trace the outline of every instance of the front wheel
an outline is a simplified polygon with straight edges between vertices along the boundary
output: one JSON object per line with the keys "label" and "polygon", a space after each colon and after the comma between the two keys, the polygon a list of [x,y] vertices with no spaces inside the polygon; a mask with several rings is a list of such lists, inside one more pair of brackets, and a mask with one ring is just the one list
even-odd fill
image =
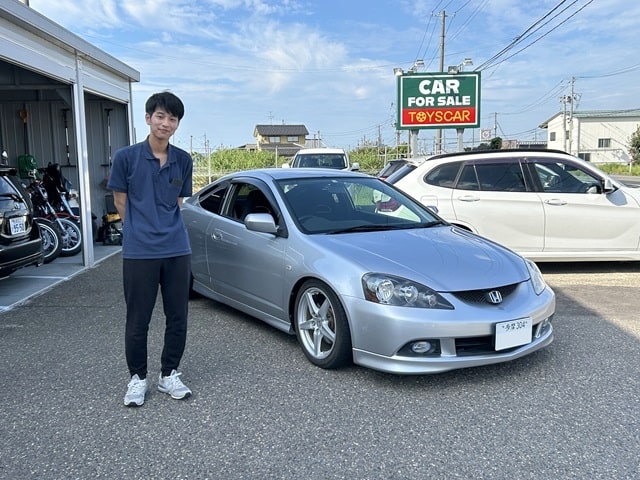
{"label": "front wheel", "polygon": [[43,249],[44,255],[44,263],[47,264],[54,260],[61,254],[63,243],[62,236],[59,230],[54,223],[44,218],[35,218],[34,220],[39,226]]}
{"label": "front wheel", "polygon": [[55,219],[55,223],[61,228],[63,243],[61,256],[73,256],[79,253],[82,247],[82,232],[79,223],[67,218],[60,217]]}
{"label": "front wheel", "polygon": [[305,356],[316,366],[327,369],[336,369],[352,362],[352,352],[351,337],[348,322],[343,308],[336,294],[325,283],[315,280],[309,280],[303,284],[296,297],[294,319],[296,334]]}

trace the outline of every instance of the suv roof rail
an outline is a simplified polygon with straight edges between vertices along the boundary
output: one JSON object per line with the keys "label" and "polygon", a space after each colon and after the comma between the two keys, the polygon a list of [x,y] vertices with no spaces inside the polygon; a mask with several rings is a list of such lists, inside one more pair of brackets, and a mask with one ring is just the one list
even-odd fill
{"label": "suv roof rail", "polygon": [[428,157],[429,160],[459,156],[473,154],[500,153],[519,152],[517,153],[528,152],[540,152],[557,154],[572,155],[567,152],[562,150],[555,149],[539,148],[510,148],[508,149],[498,149],[478,150],[458,152],[445,153],[437,154]]}

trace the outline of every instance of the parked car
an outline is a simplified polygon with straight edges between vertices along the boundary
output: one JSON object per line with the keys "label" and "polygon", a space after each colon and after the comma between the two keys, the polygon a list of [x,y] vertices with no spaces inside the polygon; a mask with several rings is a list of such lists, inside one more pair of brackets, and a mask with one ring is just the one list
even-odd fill
{"label": "parked car", "polygon": [[16,176],[17,172],[15,168],[0,165],[0,278],[7,277],[18,269],[31,265],[39,265],[43,263],[43,249],[38,224],[34,221],[32,206],[28,194],[22,186],[20,181]]}
{"label": "parked car", "polygon": [[351,164],[348,154],[344,149],[334,148],[309,148],[298,150],[289,166],[293,168],[326,168],[342,170],[359,170],[359,163]]}
{"label": "parked car", "polygon": [[410,171],[398,171],[386,180],[427,206],[435,208],[441,217],[453,224],[498,242],[535,261],[609,261],[640,260],[640,190],[625,186],[586,161],[561,151],[547,150],[500,150],[498,151],[468,152],[435,156]]}
{"label": "parked car", "polygon": [[394,159],[387,161],[384,167],[380,170],[376,176],[382,180],[386,180],[388,177],[404,167],[409,166],[408,168],[414,168],[424,159],[420,158],[419,159],[407,158],[401,158],[399,159]]}
{"label": "parked car", "polygon": [[253,316],[289,334],[296,334],[305,356],[314,364],[323,368],[337,368],[351,362],[373,369],[401,374],[421,374],[502,362],[522,357],[550,344],[553,338],[552,319],[555,308],[555,293],[547,286],[535,264],[490,241],[449,224],[405,194],[377,178],[360,173],[317,169],[265,169],[234,173],[218,179],[185,201],[182,210],[192,247],[192,290]]}

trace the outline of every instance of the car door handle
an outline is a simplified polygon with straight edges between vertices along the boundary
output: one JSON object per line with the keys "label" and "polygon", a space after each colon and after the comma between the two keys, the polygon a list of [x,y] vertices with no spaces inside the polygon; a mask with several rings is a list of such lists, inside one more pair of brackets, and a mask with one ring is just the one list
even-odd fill
{"label": "car door handle", "polygon": [[212,240],[222,240],[222,234],[220,233],[215,232],[211,234],[211,235]]}
{"label": "car door handle", "polygon": [[545,200],[544,203],[549,205],[560,206],[566,205],[567,203],[566,201],[559,199],[548,199],[550,200]]}
{"label": "car door handle", "polygon": [[471,195],[464,195],[464,196],[457,197],[459,201],[468,202],[473,202],[478,201],[481,199],[479,197]]}

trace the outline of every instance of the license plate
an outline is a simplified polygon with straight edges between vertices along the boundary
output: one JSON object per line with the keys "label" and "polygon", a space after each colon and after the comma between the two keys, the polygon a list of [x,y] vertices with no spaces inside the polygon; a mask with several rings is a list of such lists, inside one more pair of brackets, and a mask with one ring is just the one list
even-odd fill
{"label": "license plate", "polygon": [[12,235],[16,235],[18,234],[25,233],[26,231],[24,218],[20,217],[21,218],[11,218],[9,219],[10,223],[10,231]]}
{"label": "license plate", "polygon": [[503,322],[496,324],[495,343],[495,349],[496,351],[505,349],[530,343],[532,339],[532,318],[524,318],[521,319]]}

